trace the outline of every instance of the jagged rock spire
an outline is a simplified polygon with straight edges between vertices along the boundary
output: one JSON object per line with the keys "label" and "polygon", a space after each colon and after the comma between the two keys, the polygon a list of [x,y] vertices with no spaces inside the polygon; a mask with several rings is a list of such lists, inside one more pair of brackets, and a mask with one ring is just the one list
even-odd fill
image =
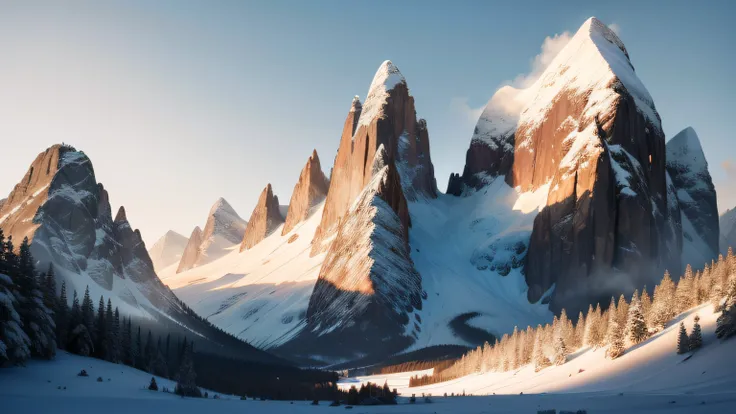
{"label": "jagged rock spire", "polygon": [[251,248],[271,234],[278,226],[284,222],[284,219],[280,212],[278,197],[273,194],[270,182],[262,192],[248,222],[240,249],[241,252]]}
{"label": "jagged rock spire", "polygon": [[282,235],[289,233],[294,227],[297,224],[308,217],[315,206],[325,199],[328,191],[329,182],[322,171],[320,161],[316,149],[315,149],[302,170],[298,181],[293,190],[284,226],[282,231]]}

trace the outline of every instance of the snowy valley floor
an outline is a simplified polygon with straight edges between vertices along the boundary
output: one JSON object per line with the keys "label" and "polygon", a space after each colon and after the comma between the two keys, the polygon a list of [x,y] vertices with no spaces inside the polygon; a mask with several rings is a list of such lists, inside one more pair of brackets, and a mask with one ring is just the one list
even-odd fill
{"label": "snowy valley floor", "polygon": [[[722,343],[714,337],[715,316],[708,305],[682,314],[668,329],[614,361],[604,359],[604,350],[584,350],[573,355],[568,363],[536,373],[531,369],[523,368],[515,372],[472,375],[444,383],[408,389],[409,373],[347,379],[339,385],[345,387],[368,380],[382,384],[385,380],[402,395],[397,406],[369,407],[355,407],[349,413],[439,413],[465,414],[480,413],[535,413],[539,410],[553,409],[574,411],[584,409],[589,413],[730,413],[736,404],[736,338]],[[311,406],[310,402],[254,401],[225,396],[218,400],[183,399],[172,394],[145,390],[152,375],[128,367],[60,352],[54,362],[31,361],[28,366],[0,369],[0,413],[69,413],[140,414],[173,412],[182,414],[207,412],[228,413],[318,413],[342,412],[345,407]],[[676,328],[682,319],[689,328],[696,312],[700,314],[704,335],[704,347],[687,360],[688,355],[678,355],[674,353]],[[432,404],[424,403],[421,397],[416,404],[409,404],[407,397],[412,394],[433,393]],[[442,398],[441,394],[464,392],[476,396]],[[173,381],[157,378],[159,387],[175,388]],[[90,377],[83,378],[76,375],[82,368],[88,371]],[[96,382],[97,377],[102,377],[104,382]]]}

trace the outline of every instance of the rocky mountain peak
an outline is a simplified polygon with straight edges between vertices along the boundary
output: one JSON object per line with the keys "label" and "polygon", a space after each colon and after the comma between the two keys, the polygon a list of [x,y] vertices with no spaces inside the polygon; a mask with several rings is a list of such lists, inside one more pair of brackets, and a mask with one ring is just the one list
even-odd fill
{"label": "rocky mountain peak", "polygon": [[270,182],[263,190],[247,224],[240,249],[241,252],[251,248],[271,234],[278,226],[284,222],[284,219],[280,212],[278,197],[273,194]]}
{"label": "rocky mountain peak", "polygon": [[[673,137],[666,145],[667,162],[666,167],[675,189],[682,213],[685,217],[683,221],[684,244],[683,255],[683,264],[707,262],[717,257],[719,250],[720,237],[716,190],[709,172],[707,162],[698,135],[692,127],[688,127]],[[707,248],[699,247],[694,243],[696,236],[706,244]]]}
{"label": "rocky mountain peak", "polygon": [[414,200],[423,197],[433,198],[438,194],[429,149],[429,138],[426,123],[417,119],[413,98],[410,94],[405,78],[391,61],[384,61],[378,69],[371,84],[357,124],[347,123],[354,120],[354,112],[349,113],[343,132],[320,225],[315,235],[312,252],[315,254],[326,249],[323,242],[329,238],[335,225],[373,177],[373,163],[378,147],[383,145],[388,158],[394,163],[400,177],[400,183],[407,199]]}
{"label": "rocky mountain peak", "polygon": [[355,95],[351,104],[350,111],[348,112],[361,112],[362,110],[362,104],[358,95]]}
{"label": "rocky mountain peak", "polygon": [[127,222],[127,218],[126,213],[124,206],[120,206],[114,220],[115,223],[118,223]]}
{"label": "rocky mountain peak", "polygon": [[322,170],[319,157],[315,149],[303,168],[298,181],[293,190],[284,226],[282,231],[282,235],[289,233],[295,225],[307,218],[311,213],[313,208],[325,199],[328,191],[329,183]]}

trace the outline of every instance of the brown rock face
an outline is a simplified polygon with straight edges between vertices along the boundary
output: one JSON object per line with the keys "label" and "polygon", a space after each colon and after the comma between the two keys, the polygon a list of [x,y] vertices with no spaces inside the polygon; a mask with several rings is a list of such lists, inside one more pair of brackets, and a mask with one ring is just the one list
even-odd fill
{"label": "brown rock face", "polygon": [[385,149],[388,158],[395,162],[406,199],[413,200],[422,197],[436,198],[437,192],[429,149],[429,142],[426,121],[417,120],[413,97],[409,94],[409,90],[405,80],[398,70],[390,61],[386,61],[379,69],[374,79],[356,125],[354,120],[357,113],[352,108],[344,127],[321,223],[316,233],[313,248],[313,255],[324,250],[323,242],[332,231],[351,204],[370,181],[373,175],[372,167],[376,152],[382,144]]}
{"label": "brown rock face", "polygon": [[24,237],[28,237],[31,242],[40,224],[33,220],[36,212],[48,199],[48,188],[59,167],[59,159],[66,150],[63,146],[56,144],[38,155],[21,181],[16,185],[0,208],[0,224],[6,237],[11,236],[16,240],[16,248]]}
{"label": "brown rock face", "polygon": [[296,342],[310,345],[334,355],[353,357],[360,353],[388,354],[409,345],[418,327],[406,328],[410,323],[409,314],[416,309],[421,309],[421,278],[414,268],[408,245],[409,213],[398,172],[392,161],[384,162],[386,154],[381,146],[374,167],[376,174],[338,225],[336,238],[329,249],[309,303],[307,315],[308,325],[304,335]]}
{"label": "brown rock face", "polygon": [[318,155],[315,149],[302,170],[298,181],[292,193],[288,211],[282,233],[282,235],[286,235],[299,223],[309,217],[313,208],[323,200],[325,199],[328,191],[329,182],[322,171]]}
{"label": "brown rock face", "polygon": [[[625,47],[614,33],[598,20],[590,19],[581,28],[534,85],[524,90],[502,87],[481,115],[469,150],[463,176],[453,175],[448,184],[448,192],[459,195],[467,188],[481,188],[489,178],[504,175],[509,185],[523,191],[533,191],[548,187],[546,207],[535,217],[525,268],[529,301],[536,302],[554,286],[550,306],[555,312],[563,308],[573,313],[597,301],[604,303],[613,294],[630,294],[634,289],[658,279],[665,268],[678,272],[681,246],[676,240],[680,225],[678,212],[668,201],[664,137],[652,99],[635,74]],[[518,113],[509,115],[512,105]]]}
{"label": "brown rock face", "polygon": [[279,205],[278,198],[273,194],[271,185],[269,183],[261,194],[257,204],[251,215],[246,228],[245,233],[240,249],[241,252],[251,248],[271,234],[280,224],[285,221],[279,210]]}
{"label": "brown rock face", "polygon": [[[52,263],[58,270],[57,275],[70,274],[80,277],[88,277],[104,289],[112,290],[116,278],[157,286],[143,294],[154,300],[168,294],[158,280],[139,232],[131,229],[122,206],[113,222],[108,192],[101,183],[97,183],[91,161],[84,153],[68,146],[55,145],[40,154],[32,164],[22,181],[14,189],[0,213],[0,226],[6,234],[17,240],[27,236],[31,242],[31,251],[36,259],[43,264]],[[123,300],[136,301],[132,296],[126,296]]]}
{"label": "brown rock face", "polygon": [[199,250],[203,240],[201,228],[197,226],[192,232],[183,253],[177,269],[177,273],[192,268],[198,259],[199,255]]}

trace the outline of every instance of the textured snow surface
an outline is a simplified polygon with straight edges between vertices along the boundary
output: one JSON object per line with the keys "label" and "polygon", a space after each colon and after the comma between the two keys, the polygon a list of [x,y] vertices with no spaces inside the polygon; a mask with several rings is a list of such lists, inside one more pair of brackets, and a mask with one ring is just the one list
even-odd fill
{"label": "textured snow surface", "polygon": [[550,321],[553,317],[546,305],[529,303],[526,296],[528,288],[519,267],[513,268],[513,256],[520,262],[526,253],[534,219],[540,207],[546,204],[546,191],[542,189],[532,193],[520,193],[508,186],[503,179],[495,179],[487,187],[466,197],[454,197],[440,194],[437,199],[410,203],[411,220],[410,243],[415,267],[422,277],[422,287],[426,294],[420,314],[422,330],[413,349],[442,344],[470,344],[454,333],[448,324],[458,316],[470,313],[478,313],[471,321],[473,326],[498,335],[513,331],[514,326],[527,326]]}
{"label": "textured snow surface", "polygon": [[[362,111],[358,123],[358,127],[369,125],[374,118],[378,115],[383,105],[388,97],[388,92],[400,83],[406,84],[405,79],[396,66],[390,61],[386,59],[381,65],[377,71],[370,86],[365,102],[363,104]],[[355,98],[353,104],[355,104]]]}
{"label": "textured snow surface", "polygon": [[[622,86],[633,96],[639,111],[657,128],[661,130],[661,123],[650,94],[636,75],[625,47],[617,35],[596,18],[590,18],[585,22],[566,46],[562,49],[535,83],[528,88],[519,90],[509,86],[501,87],[489,101],[479,119],[472,140],[484,142],[494,149],[501,145],[511,148],[508,138],[522,125],[529,131],[545,120],[557,96],[569,91],[577,96],[589,95],[583,115],[592,120],[596,114],[610,110],[618,93],[613,89]],[[528,137],[516,137],[516,144],[523,146]]]}
{"label": "textured snow surface", "polygon": [[[408,388],[408,378],[418,373],[408,373],[383,376],[379,375],[342,380],[338,385],[343,388],[366,381],[381,383],[388,381],[389,388],[396,388],[404,395],[427,393],[439,395],[464,392],[479,395],[558,393],[599,393],[603,395],[616,395],[623,392],[629,399],[632,395],[661,394],[668,395],[679,403],[685,395],[701,395],[697,402],[706,401],[706,407],[691,407],[689,412],[705,412],[711,397],[724,392],[728,392],[731,398],[736,398],[736,378],[733,374],[736,370],[736,361],[732,356],[736,350],[736,340],[722,342],[715,337],[715,321],[718,315],[713,313],[712,305],[704,305],[681,315],[663,331],[641,344],[631,348],[621,357],[615,360],[605,359],[605,349],[593,350],[586,347],[572,354],[567,363],[537,372],[529,365],[514,371],[499,373],[474,374],[454,380],[422,387]],[[693,319],[696,314],[700,315],[704,346],[687,360],[688,355],[679,355],[675,353],[679,323],[682,319],[689,330],[693,327]],[[668,411],[677,407],[671,406],[661,411]]]}

